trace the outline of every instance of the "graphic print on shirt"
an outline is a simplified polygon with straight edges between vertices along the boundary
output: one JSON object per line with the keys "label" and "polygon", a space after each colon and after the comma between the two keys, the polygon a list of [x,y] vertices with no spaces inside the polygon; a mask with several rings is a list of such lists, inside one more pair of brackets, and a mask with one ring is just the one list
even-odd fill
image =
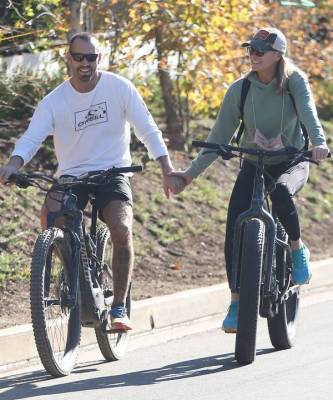
{"label": "graphic print on shirt", "polygon": [[108,122],[107,106],[106,102],[102,102],[91,106],[87,109],[81,111],[75,112],[75,131],[79,131],[83,130],[88,127],[98,124]]}

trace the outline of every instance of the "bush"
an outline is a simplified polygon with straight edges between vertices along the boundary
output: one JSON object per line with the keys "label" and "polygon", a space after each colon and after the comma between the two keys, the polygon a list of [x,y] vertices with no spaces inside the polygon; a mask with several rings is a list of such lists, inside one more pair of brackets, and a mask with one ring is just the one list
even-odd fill
{"label": "bush", "polygon": [[3,74],[0,78],[0,91],[1,95],[0,100],[0,123],[10,120],[18,120],[23,121],[31,117],[36,106],[41,99],[63,81],[63,75],[59,74],[58,76],[50,77],[45,73],[43,77],[30,74],[24,71],[18,71],[14,74],[9,75]]}

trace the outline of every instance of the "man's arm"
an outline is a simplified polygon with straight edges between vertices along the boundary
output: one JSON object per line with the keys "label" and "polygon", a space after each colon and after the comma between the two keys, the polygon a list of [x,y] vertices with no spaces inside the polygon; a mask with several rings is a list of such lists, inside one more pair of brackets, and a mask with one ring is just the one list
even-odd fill
{"label": "man's arm", "polygon": [[159,163],[162,171],[163,177],[163,186],[164,192],[167,198],[171,197],[170,196],[170,181],[169,183],[170,177],[167,175],[173,171],[173,167],[170,159],[168,155],[163,155],[165,156],[161,156],[156,159]]}
{"label": "man's arm", "polygon": [[24,165],[24,160],[19,156],[15,156],[11,157],[7,164],[3,165],[5,166],[0,167],[0,183],[3,184],[7,181],[10,176],[11,175],[17,173],[20,168]]}
{"label": "man's arm", "polygon": [[170,159],[168,155],[164,155],[157,158],[157,160],[159,163],[161,167],[163,175],[165,176],[167,175],[174,170]]}

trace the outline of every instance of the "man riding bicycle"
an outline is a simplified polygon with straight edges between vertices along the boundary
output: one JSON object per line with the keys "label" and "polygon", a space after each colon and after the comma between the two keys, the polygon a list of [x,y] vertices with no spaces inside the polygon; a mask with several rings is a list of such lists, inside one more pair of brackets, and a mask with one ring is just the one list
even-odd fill
{"label": "man riding bicycle", "polygon": [[[136,135],[146,146],[150,156],[159,162],[162,170],[164,191],[167,196],[173,177],[167,176],[173,169],[161,132],[156,125],[143,100],[131,82],[117,74],[98,70],[98,64],[101,58],[97,40],[90,33],[82,32],[76,34],[71,38],[67,55],[67,60],[71,70],[71,76],[41,100],[26,131],[17,142],[8,163],[0,168],[0,183],[5,183],[11,174],[15,173],[25,164],[29,162],[47,136],[52,134],[58,163],[57,176],[72,176],[77,177],[87,172],[131,165],[130,144],[130,124],[134,126]],[[97,192],[96,199],[100,217],[107,225],[110,231],[113,245],[113,254],[112,267],[114,286],[114,299],[111,310],[112,330],[128,330],[132,328],[126,312],[125,301],[131,279],[134,253],[132,239],[132,225],[133,219],[131,186],[128,176],[121,174],[112,177],[107,189]],[[45,199],[41,214],[41,221],[43,228],[47,228],[47,219],[48,211],[56,211],[58,202],[51,188]],[[88,201],[88,192],[81,191],[77,193],[79,208],[84,209]]]}

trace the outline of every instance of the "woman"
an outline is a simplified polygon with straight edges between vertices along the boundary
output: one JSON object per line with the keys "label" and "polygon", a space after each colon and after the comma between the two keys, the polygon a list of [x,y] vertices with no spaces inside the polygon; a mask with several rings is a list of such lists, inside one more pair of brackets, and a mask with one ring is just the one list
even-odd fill
{"label": "woman", "polygon": [[[321,124],[319,120],[309,84],[303,72],[285,58],[287,43],[284,33],[273,27],[259,30],[250,42],[242,44],[247,48],[251,64],[251,70],[245,77],[250,83],[244,106],[242,119],[241,106],[241,94],[244,78],[236,80],[230,87],[225,96],[213,128],[206,141],[228,145],[243,118],[244,128],[240,143],[241,147],[262,148],[269,150],[277,150],[287,146],[302,149],[305,144],[301,123],[306,127],[312,146],[312,159],[317,160],[324,160],[329,152]],[[309,282],[311,275],[309,262],[310,252],[301,239],[299,219],[292,197],[304,186],[308,178],[309,165],[306,161],[292,167],[290,161],[275,158],[265,161],[267,171],[275,180],[276,188],[271,195],[274,211],[283,225],[291,241],[293,268],[292,277],[294,284],[304,284]],[[249,159],[245,159],[238,176],[229,203],[225,243],[225,258],[229,287],[231,282],[231,273],[234,225],[237,217],[250,206],[255,167]],[[183,178],[183,183],[171,188],[174,193],[178,193],[209,166],[218,157],[214,154],[203,154],[202,150],[186,171],[171,174]],[[239,293],[231,293],[231,303],[226,317],[221,328],[228,333],[236,333],[239,302]]]}

